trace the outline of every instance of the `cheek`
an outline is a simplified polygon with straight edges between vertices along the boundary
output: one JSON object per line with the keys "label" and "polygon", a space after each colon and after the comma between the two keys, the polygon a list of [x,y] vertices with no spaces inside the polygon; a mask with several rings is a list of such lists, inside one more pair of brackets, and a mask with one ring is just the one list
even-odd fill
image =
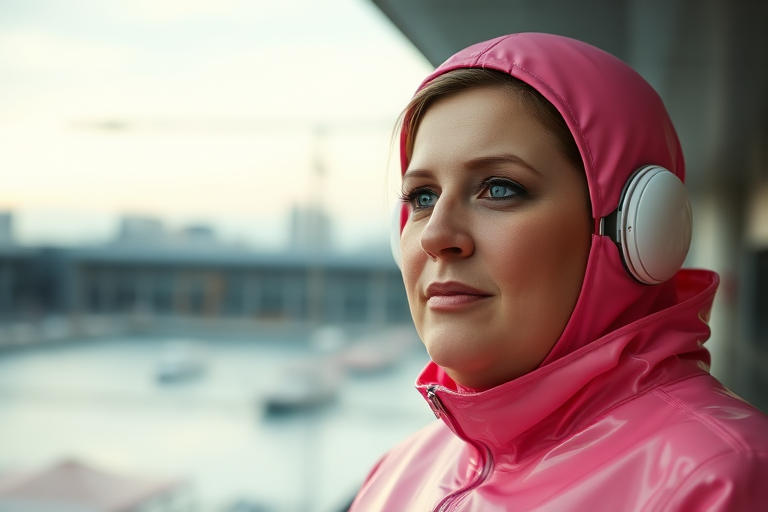
{"label": "cheek", "polygon": [[507,300],[513,315],[517,317],[520,326],[534,336],[542,335],[547,330],[547,337],[555,336],[554,343],[570,317],[581,289],[589,250],[590,238],[588,223],[562,217],[558,215],[540,215],[510,226],[504,232],[504,236],[496,238],[496,247],[486,253],[491,255],[503,298]]}

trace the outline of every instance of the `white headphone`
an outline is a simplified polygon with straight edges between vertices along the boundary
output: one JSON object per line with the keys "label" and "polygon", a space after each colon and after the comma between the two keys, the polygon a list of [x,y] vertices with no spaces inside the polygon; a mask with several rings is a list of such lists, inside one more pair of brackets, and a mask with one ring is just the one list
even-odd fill
{"label": "white headphone", "polygon": [[[600,221],[598,234],[607,236],[617,243],[625,269],[640,283],[651,285],[661,283],[672,277],[681,268],[690,246],[692,231],[692,216],[690,202],[685,187],[678,177],[663,167],[650,165],[639,168],[629,179],[622,192],[618,208]],[[400,250],[401,204],[394,209],[391,221],[390,247],[396,263],[402,271]]]}
{"label": "white headphone", "polygon": [[618,245],[624,266],[635,279],[644,284],[658,284],[674,276],[681,267],[689,250],[692,233],[692,215],[690,203],[685,187],[678,177],[663,167],[650,165],[640,168],[632,175],[623,189],[618,209],[600,220],[599,234],[607,236]]}

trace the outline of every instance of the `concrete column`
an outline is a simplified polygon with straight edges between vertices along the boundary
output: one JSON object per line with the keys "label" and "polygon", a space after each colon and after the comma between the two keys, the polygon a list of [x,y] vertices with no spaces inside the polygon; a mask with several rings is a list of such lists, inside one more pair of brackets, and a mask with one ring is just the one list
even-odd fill
{"label": "concrete column", "polygon": [[13,299],[12,295],[13,287],[13,273],[11,267],[12,263],[9,259],[4,261],[0,262],[0,317],[10,317],[12,314]]}
{"label": "concrete column", "polygon": [[743,204],[737,194],[711,190],[704,194],[692,198],[694,214],[694,227],[692,244],[685,266],[705,268],[719,272],[721,284],[716,297],[710,321],[712,336],[706,344],[712,355],[711,373],[726,384],[733,383],[736,348],[738,337],[738,286],[739,278],[738,265],[740,260],[744,225]]}

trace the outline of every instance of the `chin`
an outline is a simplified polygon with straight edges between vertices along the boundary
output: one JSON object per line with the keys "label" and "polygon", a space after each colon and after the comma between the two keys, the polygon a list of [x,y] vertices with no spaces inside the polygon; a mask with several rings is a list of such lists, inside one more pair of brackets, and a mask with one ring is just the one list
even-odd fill
{"label": "chin", "polygon": [[432,361],[443,368],[450,377],[460,385],[475,389],[487,389],[515,379],[536,369],[546,356],[548,351],[537,353],[521,351],[511,352],[505,349],[520,344],[520,340],[515,340],[510,337],[482,331],[474,325],[469,328],[471,334],[465,331],[459,326],[443,325],[438,327],[420,330],[419,332]]}
{"label": "chin", "polygon": [[445,369],[452,378],[456,375],[486,375],[494,364],[498,364],[499,358],[487,343],[482,342],[488,339],[481,334],[464,335],[458,334],[456,329],[446,328],[426,333],[422,338],[423,342],[432,361]]}

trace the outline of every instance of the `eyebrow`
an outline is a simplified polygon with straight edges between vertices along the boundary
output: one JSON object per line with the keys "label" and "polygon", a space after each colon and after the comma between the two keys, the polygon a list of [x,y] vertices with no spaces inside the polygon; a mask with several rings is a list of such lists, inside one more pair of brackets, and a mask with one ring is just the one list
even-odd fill
{"label": "eyebrow", "polygon": [[[471,159],[464,163],[464,167],[473,171],[500,164],[507,164],[511,163],[525,168],[538,175],[542,174],[522,158],[512,153],[502,153],[497,155],[482,156]],[[409,169],[403,174],[403,179],[408,178],[429,177],[433,173],[426,169]]]}
{"label": "eyebrow", "polygon": [[500,164],[506,164],[510,163],[524,167],[540,176],[540,172],[522,158],[512,153],[502,153],[496,155],[484,156],[478,157],[470,160],[465,163],[465,167],[471,170],[487,167]]}

